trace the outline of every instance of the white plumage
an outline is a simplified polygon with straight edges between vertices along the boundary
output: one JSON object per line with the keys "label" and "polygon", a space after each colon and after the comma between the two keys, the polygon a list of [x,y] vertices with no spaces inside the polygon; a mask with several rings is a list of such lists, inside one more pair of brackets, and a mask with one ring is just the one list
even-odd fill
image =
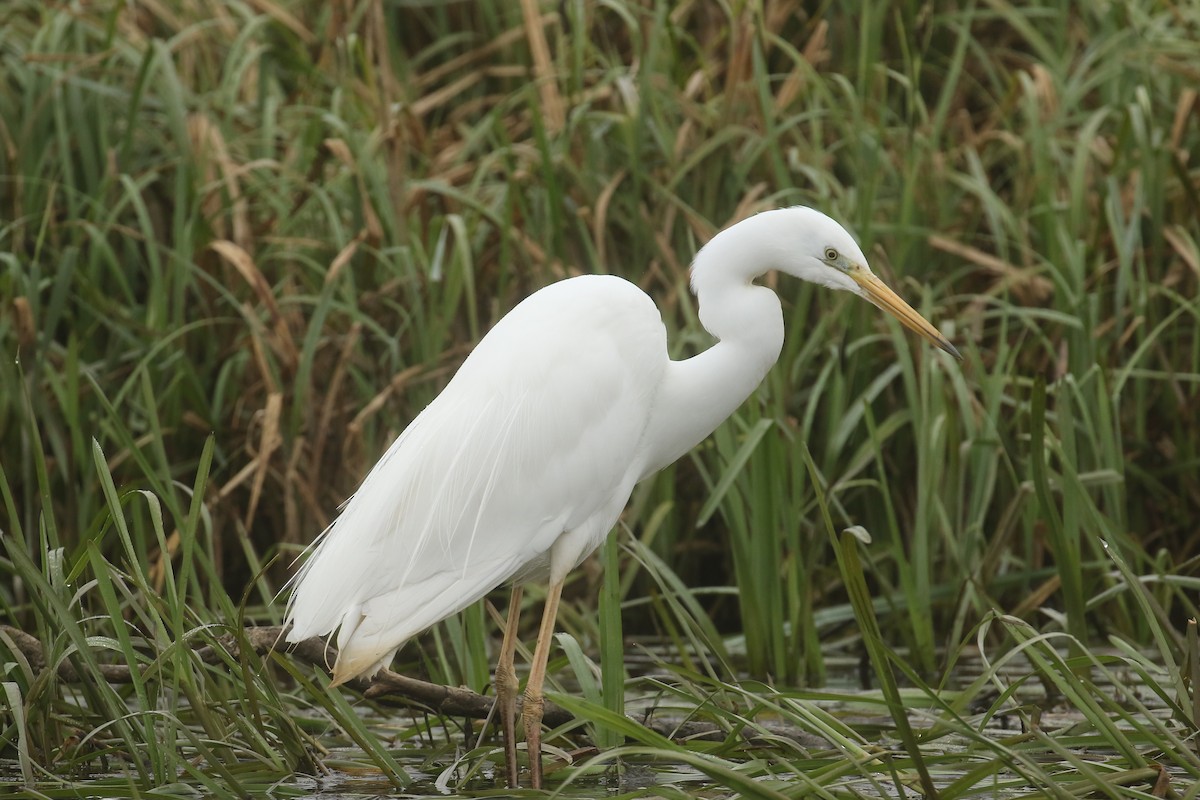
{"label": "white plumage", "polygon": [[[696,256],[691,275],[702,324],[720,342],[699,355],[677,362],[669,359],[663,322],[650,297],[628,281],[610,276],[580,276],[548,286],[521,302],[483,338],[442,393],[416,418],[382,457],[299,571],[288,608],[289,642],[338,631],[334,685],[385,666],[403,642],[506,582],[549,581],[546,609],[526,693],[525,722],[535,789],[540,785],[541,688],[562,581],[570,570],[598,546],[618,518],[636,482],[677,459],[705,437],[752,392],[778,357],[785,333],[778,296],[752,281],[771,269],[864,297],[943,350],[959,355],[940,333],[872,274],[859,247],[841,226],[816,210],[796,207],[757,214],[719,233]],[[509,623],[496,674],[510,785],[517,781],[514,726],[516,681],[512,669],[515,624]]]}
{"label": "white plumage", "polygon": [[481,341],[445,389],[396,440],[362,484],[300,572],[289,610],[290,642],[338,629],[337,682],[383,667],[405,640],[469,605],[514,576],[546,580],[552,551],[558,541],[558,579],[598,545],[615,522],[640,472],[642,438],[664,366],[665,332],[659,313],[645,293],[623,279],[607,276],[585,276],[546,287],[523,301]]}

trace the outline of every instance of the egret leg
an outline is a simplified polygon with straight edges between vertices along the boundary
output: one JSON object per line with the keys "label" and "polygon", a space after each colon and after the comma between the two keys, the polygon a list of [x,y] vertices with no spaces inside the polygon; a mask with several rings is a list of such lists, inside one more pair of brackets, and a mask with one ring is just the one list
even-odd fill
{"label": "egret leg", "polygon": [[541,724],[544,706],[543,687],[549,654],[552,644],[557,611],[563,585],[560,581],[549,586],[538,637],[524,698],[522,715],[531,773],[531,784],[534,789],[542,788],[541,740]]}
{"label": "egret leg", "polygon": [[505,751],[506,778],[509,788],[518,788],[518,768],[516,746],[516,696],[519,685],[514,666],[514,652],[516,647],[522,588],[518,585],[512,588],[502,643],[494,679],[494,683]]}

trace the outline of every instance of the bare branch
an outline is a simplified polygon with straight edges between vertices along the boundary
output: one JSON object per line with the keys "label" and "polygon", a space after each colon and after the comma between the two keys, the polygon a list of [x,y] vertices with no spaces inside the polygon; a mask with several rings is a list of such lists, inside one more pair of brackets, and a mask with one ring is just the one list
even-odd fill
{"label": "bare branch", "polygon": [[[417,705],[438,714],[476,719],[487,719],[491,713],[494,699],[465,688],[444,686],[406,676],[384,668],[371,679],[355,679],[348,684],[369,699],[380,700],[397,699],[405,703]],[[278,650],[306,663],[328,671],[337,658],[337,648],[317,636],[293,645],[283,642],[284,629],[280,626],[246,626],[243,638],[228,633],[217,638],[221,646],[234,660],[240,657],[241,641],[245,641],[260,657]],[[38,638],[11,626],[0,624],[0,636],[7,636],[24,657],[35,673],[47,668],[44,647]],[[124,684],[132,681],[131,666],[122,664],[101,664],[101,674],[108,683]],[[548,703],[544,718],[546,724],[556,727],[571,721],[574,717],[560,708]],[[206,663],[220,663],[224,661],[223,655],[211,644],[197,649],[197,656]],[[58,677],[65,682],[80,681],[77,671],[69,661],[63,661],[58,668]]]}
{"label": "bare branch", "polygon": [[[464,688],[444,686],[405,676],[384,668],[371,679],[355,679],[348,684],[369,699],[398,702],[423,708],[437,714],[461,718],[488,719],[492,712],[494,699]],[[261,657],[277,651],[328,672],[338,656],[336,648],[321,638],[313,637],[291,646],[283,641],[284,628],[280,626],[246,626],[241,637],[230,633],[217,638],[225,654],[210,644],[198,648],[196,654],[204,663],[216,664],[241,657],[241,640]],[[668,718],[643,718],[640,724],[665,736],[676,739],[722,740],[728,735],[727,731],[712,723]],[[47,668],[44,647],[36,637],[9,625],[0,625],[0,644],[10,641],[36,673]],[[790,738],[807,747],[823,748],[829,746],[827,742],[792,726],[767,724],[773,735]],[[127,664],[100,664],[100,674],[107,682],[120,684],[132,682],[131,669]],[[558,727],[575,719],[569,712],[551,703],[545,706],[544,722],[551,727]],[[57,670],[59,679],[65,682],[76,682],[80,680],[76,670],[68,661],[62,661]]]}

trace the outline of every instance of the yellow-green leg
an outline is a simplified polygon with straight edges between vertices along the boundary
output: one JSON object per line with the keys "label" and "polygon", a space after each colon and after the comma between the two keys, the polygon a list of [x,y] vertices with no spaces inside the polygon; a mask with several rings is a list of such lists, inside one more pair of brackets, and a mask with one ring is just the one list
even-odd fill
{"label": "yellow-green leg", "polygon": [[509,788],[518,788],[518,773],[516,729],[516,697],[519,684],[514,665],[514,654],[516,646],[522,587],[518,585],[513,587],[508,608],[504,634],[494,679],[497,707],[500,717],[505,756],[506,777]]}
{"label": "yellow-green leg", "polygon": [[525,693],[522,714],[533,788],[538,789],[542,788],[541,742],[541,724],[544,706],[543,688],[549,653],[552,646],[557,610],[563,586],[561,581],[550,586],[547,594],[536,647]]}

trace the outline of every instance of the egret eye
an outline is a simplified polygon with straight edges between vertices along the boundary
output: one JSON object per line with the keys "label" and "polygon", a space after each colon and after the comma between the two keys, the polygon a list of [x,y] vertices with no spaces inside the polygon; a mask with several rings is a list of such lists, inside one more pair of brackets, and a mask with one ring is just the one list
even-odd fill
{"label": "egret eye", "polygon": [[831,247],[826,249],[824,255],[826,260],[832,262],[836,262],[839,257],[838,251]]}

